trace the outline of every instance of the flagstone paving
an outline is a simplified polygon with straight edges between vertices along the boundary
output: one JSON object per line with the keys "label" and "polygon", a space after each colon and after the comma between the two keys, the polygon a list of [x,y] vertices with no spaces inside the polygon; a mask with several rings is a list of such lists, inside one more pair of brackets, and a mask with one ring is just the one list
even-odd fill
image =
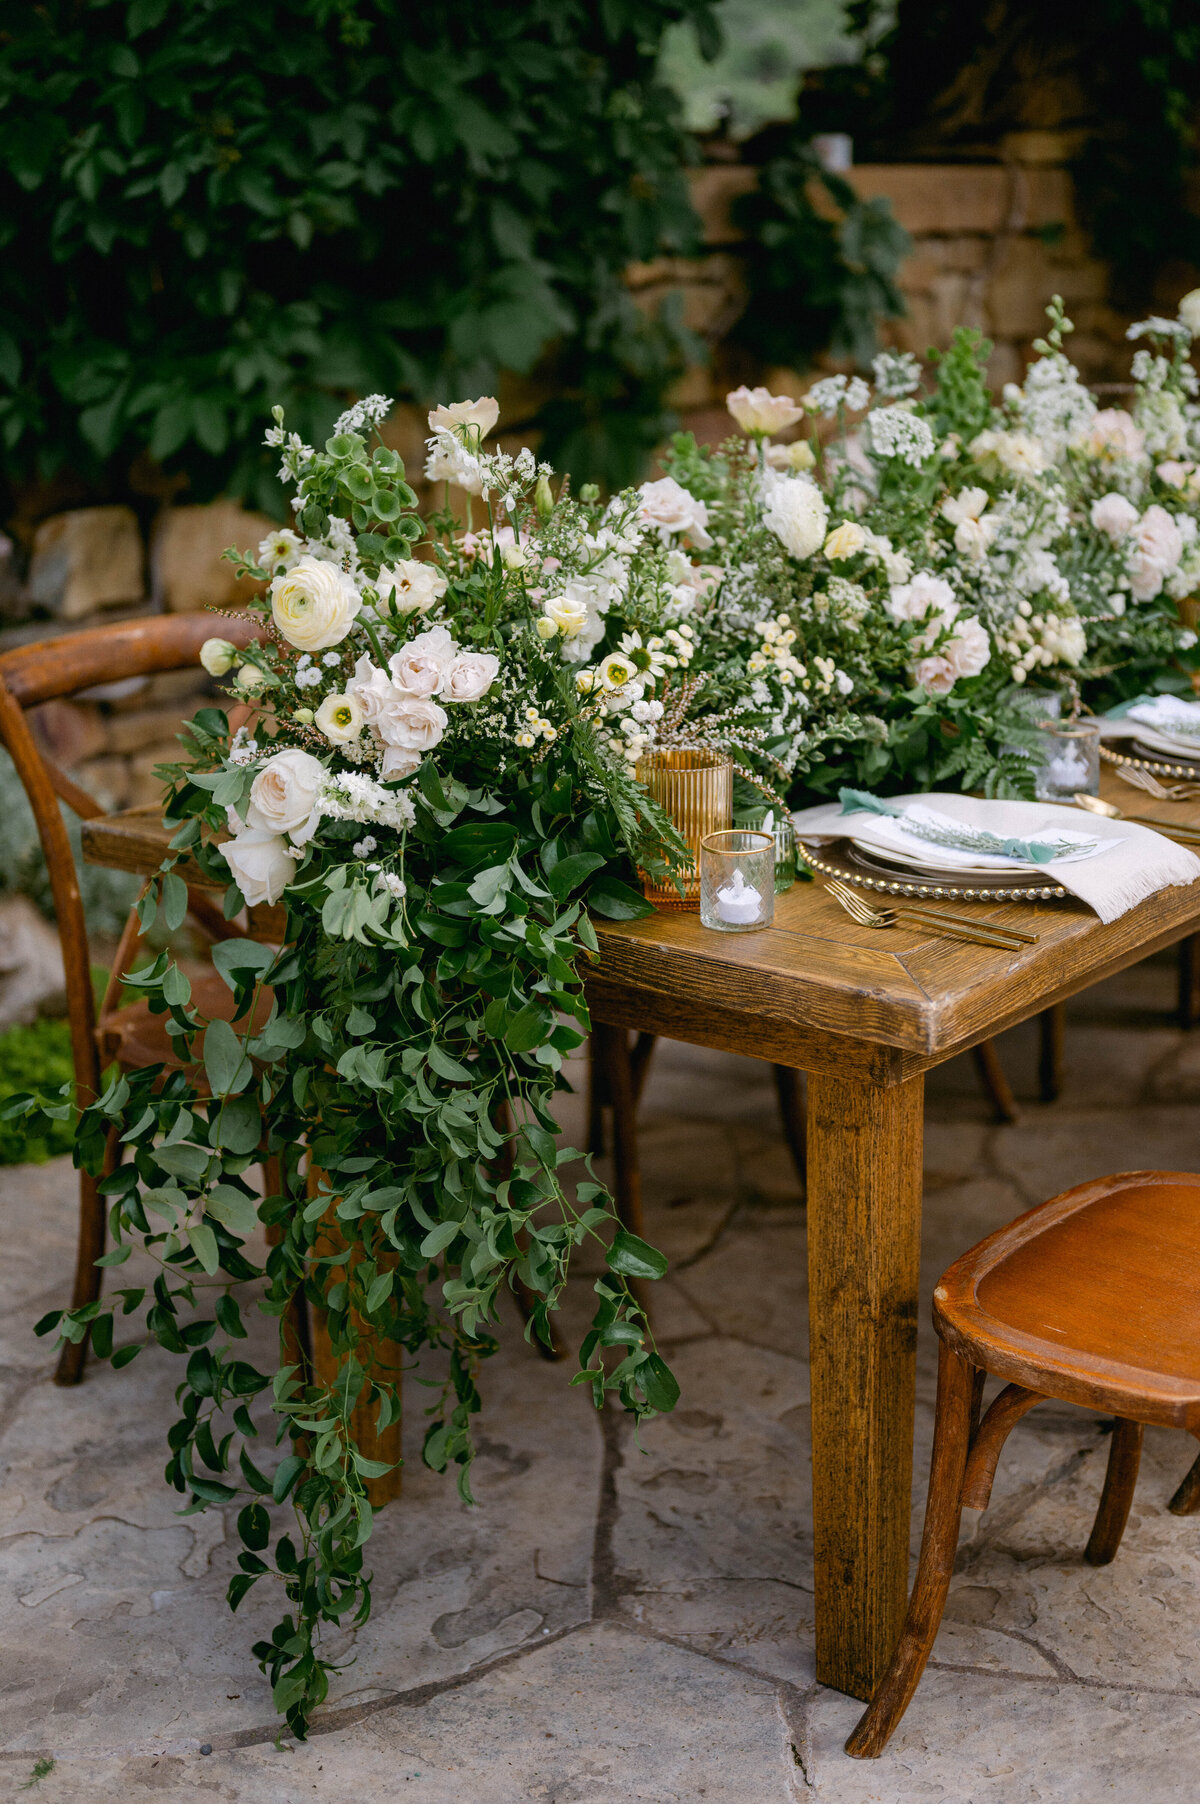
{"label": "flagstone paving", "polygon": [[[684,1389],[678,1411],[634,1434],[511,1335],[486,1376],[474,1510],[419,1462],[422,1391],[410,1385],[405,1497],[377,1519],[373,1620],[331,1644],[346,1661],[307,1745],[278,1736],[266,1684],[247,1650],[273,1617],[272,1598],[252,1593],[234,1618],[223,1601],[237,1546],[219,1510],[181,1520],[161,1477],[175,1376],[169,1356],[144,1355],[123,1373],[93,1367],[79,1391],[57,1391],[31,1323],[59,1298],[71,1255],[72,1180],[67,1162],[0,1171],[5,1250],[0,1286],[0,1800],[240,1804],[524,1804],[709,1801],[713,1804],[1088,1804],[1135,1793],[1140,1804],[1190,1799],[1200,1765],[1200,1524],[1163,1509],[1195,1446],[1169,1433],[1149,1433],[1138,1495],[1119,1560],[1095,1571],[1081,1557],[1106,1458],[1106,1424],[1062,1405],[1037,1410],[1013,1433],[987,1514],[968,1514],[947,1613],[927,1678],[885,1757],[873,1764],[848,1761],[841,1745],[860,1707],[814,1682],[803,1195],[780,1137],[769,1070],[751,1062],[665,1043],[657,1049],[641,1117],[650,1233],[673,1262],[655,1297],[657,1327]],[[966,1060],[932,1075],[928,1103],[924,1289],[963,1247],[1055,1190],[1110,1170],[1200,1162],[1200,1040],[1172,1024],[1174,964],[1163,957],[1082,997],[1070,1007],[1065,1095],[1053,1106],[1026,1100],[1017,1126],[994,1127]],[[913,1538],[919,1537],[931,1423],[935,1337],[922,1328]],[[1022,1099],[1034,1091],[1035,1041],[1028,1027],[1001,1042],[1006,1067]],[[564,1319],[577,1334],[589,1314],[587,1275],[573,1284]],[[579,1145],[583,1104],[567,1100],[564,1130]]]}

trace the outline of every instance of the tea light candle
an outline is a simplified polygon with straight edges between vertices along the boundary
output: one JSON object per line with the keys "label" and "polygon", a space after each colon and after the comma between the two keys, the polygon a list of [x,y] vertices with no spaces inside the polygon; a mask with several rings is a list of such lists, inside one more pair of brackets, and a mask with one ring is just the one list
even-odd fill
{"label": "tea light candle", "polygon": [[759,918],[762,900],[760,892],[751,885],[747,884],[741,869],[735,869],[730,883],[718,891],[716,897],[718,913],[721,919],[733,925],[750,925]]}

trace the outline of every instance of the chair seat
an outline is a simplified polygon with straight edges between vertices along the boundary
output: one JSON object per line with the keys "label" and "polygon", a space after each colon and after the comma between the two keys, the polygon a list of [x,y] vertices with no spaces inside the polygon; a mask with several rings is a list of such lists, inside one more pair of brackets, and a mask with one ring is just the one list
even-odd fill
{"label": "chair seat", "polygon": [[973,1248],[946,1271],[934,1295],[934,1319],[940,1336],[975,1365],[1043,1394],[1135,1419],[1200,1431],[1200,1176],[1188,1173],[1144,1172],[1104,1178],[1081,1186],[1038,1207]]}
{"label": "chair seat", "polygon": [[[178,1041],[167,1032],[169,1013],[153,1014],[147,1000],[138,1000],[110,1012],[101,1019],[97,1028],[97,1038],[103,1063],[115,1060],[125,1071],[161,1064],[173,1069],[183,1068],[183,1062],[178,1055]],[[193,1005],[203,1020],[223,1019],[232,1022],[235,1004],[234,994],[212,966],[191,977]],[[263,1026],[269,1014],[272,998],[270,991],[260,994],[254,1014],[255,1027]]]}

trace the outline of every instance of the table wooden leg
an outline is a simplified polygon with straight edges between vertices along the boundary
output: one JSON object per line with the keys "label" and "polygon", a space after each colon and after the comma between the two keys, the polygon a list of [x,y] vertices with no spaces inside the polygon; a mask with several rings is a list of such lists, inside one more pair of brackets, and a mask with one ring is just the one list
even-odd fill
{"label": "table wooden leg", "polygon": [[808,1206],[816,1666],[819,1681],[863,1700],[870,1699],[887,1666],[904,1620],[907,1588],[922,1183],[923,1077],[886,1089],[854,1075],[812,1074],[809,1079],[808,1146]]}

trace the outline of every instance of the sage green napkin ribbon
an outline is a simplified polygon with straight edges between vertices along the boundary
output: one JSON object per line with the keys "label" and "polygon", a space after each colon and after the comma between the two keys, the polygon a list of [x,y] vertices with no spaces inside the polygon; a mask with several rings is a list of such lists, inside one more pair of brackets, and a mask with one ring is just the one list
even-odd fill
{"label": "sage green napkin ribbon", "polygon": [[1030,840],[1001,836],[987,830],[962,824],[932,810],[923,810],[930,818],[917,820],[905,807],[858,790],[843,788],[838,791],[843,814],[866,812],[895,818],[902,823],[904,831],[926,841],[962,851],[1008,857],[1041,866],[1069,853],[1080,853],[1088,842],[1075,839]]}

